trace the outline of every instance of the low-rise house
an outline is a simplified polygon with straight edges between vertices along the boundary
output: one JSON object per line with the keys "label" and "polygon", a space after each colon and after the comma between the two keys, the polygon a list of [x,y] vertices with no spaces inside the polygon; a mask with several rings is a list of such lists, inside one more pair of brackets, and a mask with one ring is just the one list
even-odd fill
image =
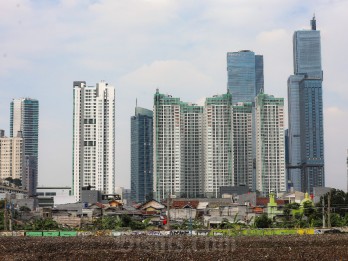
{"label": "low-rise house", "polygon": [[197,212],[197,208],[199,204],[199,200],[191,200],[193,201],[185,200],[174,200],[171,205],[170,212],[170,219],[176,221],[181,221],[189,219],[196,219]]}
{"label": "low-rise house", "polygon": [[159,215],[164,209],[165,211],[166,206],[159,202],[153,199],[153,200],[148,201],[142,204],[137,206],[137,209],[142,211],[143,214],[152,215],[158,214]]}
{"label": "low-rise house", "polygon": [[81,225],[81,217],[78,217],[75,212],[75,214],[72,214],[72,211],[65,210],[61,210],[53,209],[52,212],[52,219],[56,221],[56,222],[64,227],[75,228],[79,228]]}
{"label": "low-rise house", "polygon": [[303,199],[305,198],[305,193],[299,191],[295,191],[293,192],[286,193],[280,198],[288,201],[288,203],[296,203],[300,204]]}

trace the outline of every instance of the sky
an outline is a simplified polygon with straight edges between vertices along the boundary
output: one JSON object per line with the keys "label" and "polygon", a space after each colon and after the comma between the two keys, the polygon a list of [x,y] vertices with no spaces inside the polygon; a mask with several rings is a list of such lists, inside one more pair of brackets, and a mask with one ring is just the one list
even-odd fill
{"label": "sky", "polygon": [[39,150],[39,186],[71,186],[72,176],[72,109],[73,81],[84,80],[91,86],[102,80],[116,87],[116,186],[130,188],[130,118],[134,113],[136,98],[139,106],[151,109],[153,105],[153,96],[157,88],[163,93],[170,94],[188,102],[200,102],[213,95],[225,93],[227,87],[226,53],[232,51],[251,50],[264,56],[265,93],[284,98],[287,105],[287,78],[293,73],[292,36],[295,30],[308,29],[314,12],[317,20],[317,30],[321,30],[322,64],[324,74],[323,91],[326,179],[326,186],[347,190],[348,108],[348,55],[346,51],[348,44],[348,36],[346,32],[348,0],[141,0],[0,0],[0,128],[9,133],[10,103],[13,98],[28,97],[38,99],[40,103]]}

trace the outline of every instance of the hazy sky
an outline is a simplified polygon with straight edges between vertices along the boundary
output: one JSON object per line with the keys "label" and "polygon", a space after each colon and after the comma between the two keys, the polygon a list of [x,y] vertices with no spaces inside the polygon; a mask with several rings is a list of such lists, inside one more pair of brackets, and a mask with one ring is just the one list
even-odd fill
{"label": "hazy sky", "polygon": [[227,80],[226,63],[226,52],[248,49],[264,56],[265,93],[287,98],[287,77],[293,73],[292,48],[292,35],[295,30],[309,29],[309,21],[315,11],[317,22],[317,29],[321,31],[322,65],[324,72],[323,92],[325,137],[326,185],[346,190],[347,179],[346,152],[348,145],[348,30],[348,1],[330,0],[150,0],[50,0],[0,0],[0,127],[9,134],[10,103],[13,98],[26,97],[37,98],[40,102],[39,167],[39,185],[71,185],[72,175],[72,81],[85,80],[89,86],[103,80],[116,87],[116,185],[130,188],[130,118],[134,111],[136,97],[140,106],[151,109],[155,91],[158,87],[162,93],[167,93],[186,101],[199,102],[208,96],[225,93]]}

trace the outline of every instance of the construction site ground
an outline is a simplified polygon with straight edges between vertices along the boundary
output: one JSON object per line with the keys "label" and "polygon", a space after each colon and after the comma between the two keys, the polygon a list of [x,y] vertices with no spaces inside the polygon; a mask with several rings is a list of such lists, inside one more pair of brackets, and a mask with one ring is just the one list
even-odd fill
{"label": "construction site ground", "polygon": [[322,235],[257,236],[226,237],[190,236],[131,236],[109,237],[102,236],[84,237],[0,237],[0,260],[127,260],[212,260],[330,260],[348,260],[348,234],[324,234]]}

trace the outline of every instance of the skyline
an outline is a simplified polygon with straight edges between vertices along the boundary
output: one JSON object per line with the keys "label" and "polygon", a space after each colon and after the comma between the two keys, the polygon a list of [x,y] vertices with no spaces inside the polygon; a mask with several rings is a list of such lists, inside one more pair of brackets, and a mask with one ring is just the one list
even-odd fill
{"label": "skyline", "polygon": [[[348,146],[348,138],[344,135],[348,128],[348,107],[345,103],[348,99],[346,68],[347,60],[342,53],[348,42],[348,37],[342,34],[348,21],[344,12],[348,5],[347,1],[311,1],[304,3],[300,1],[264,1],[260,4],[256,1],[224,1],[218,2],[204,1],[198,6],[190,1],[150,1],[124,2],[118,1],[58,1],[47,3],[43,1],[0,2],[0,6],[5,15],[0,18],[1,32],[4,40],[0,45],[0,78],[3,86],[0,90],[0,128],[9,133],[10,105],[12,98],[29,97],[40,100],[39,185],[71,185],[72,169],[72,94],[71,81],[84,80],[93,85],[103,79],[116,88],[116,184],[130,189],[130,118],[133,114],[136,97],[140,107],[152,109],[153,96],[157,87],[163,93],[169,93],[185,101],[202,102],[205,97],[225,93],[227,80],[226,63],[226,53],[248,49],[264,57],[265,93],[285,98],[285,109],[287,105],[287,77],[293,73],[292,48],[292,37],[294,30],[309,29],[309,23],[314,11],[317,19],[317,29],[321,31],[322,63],[325,72],[323,85],[326,185],[346,190],[346,150]],[[287,126],[287,108],[284,113]],[[135,4],[137,13],[132,12]]]}

